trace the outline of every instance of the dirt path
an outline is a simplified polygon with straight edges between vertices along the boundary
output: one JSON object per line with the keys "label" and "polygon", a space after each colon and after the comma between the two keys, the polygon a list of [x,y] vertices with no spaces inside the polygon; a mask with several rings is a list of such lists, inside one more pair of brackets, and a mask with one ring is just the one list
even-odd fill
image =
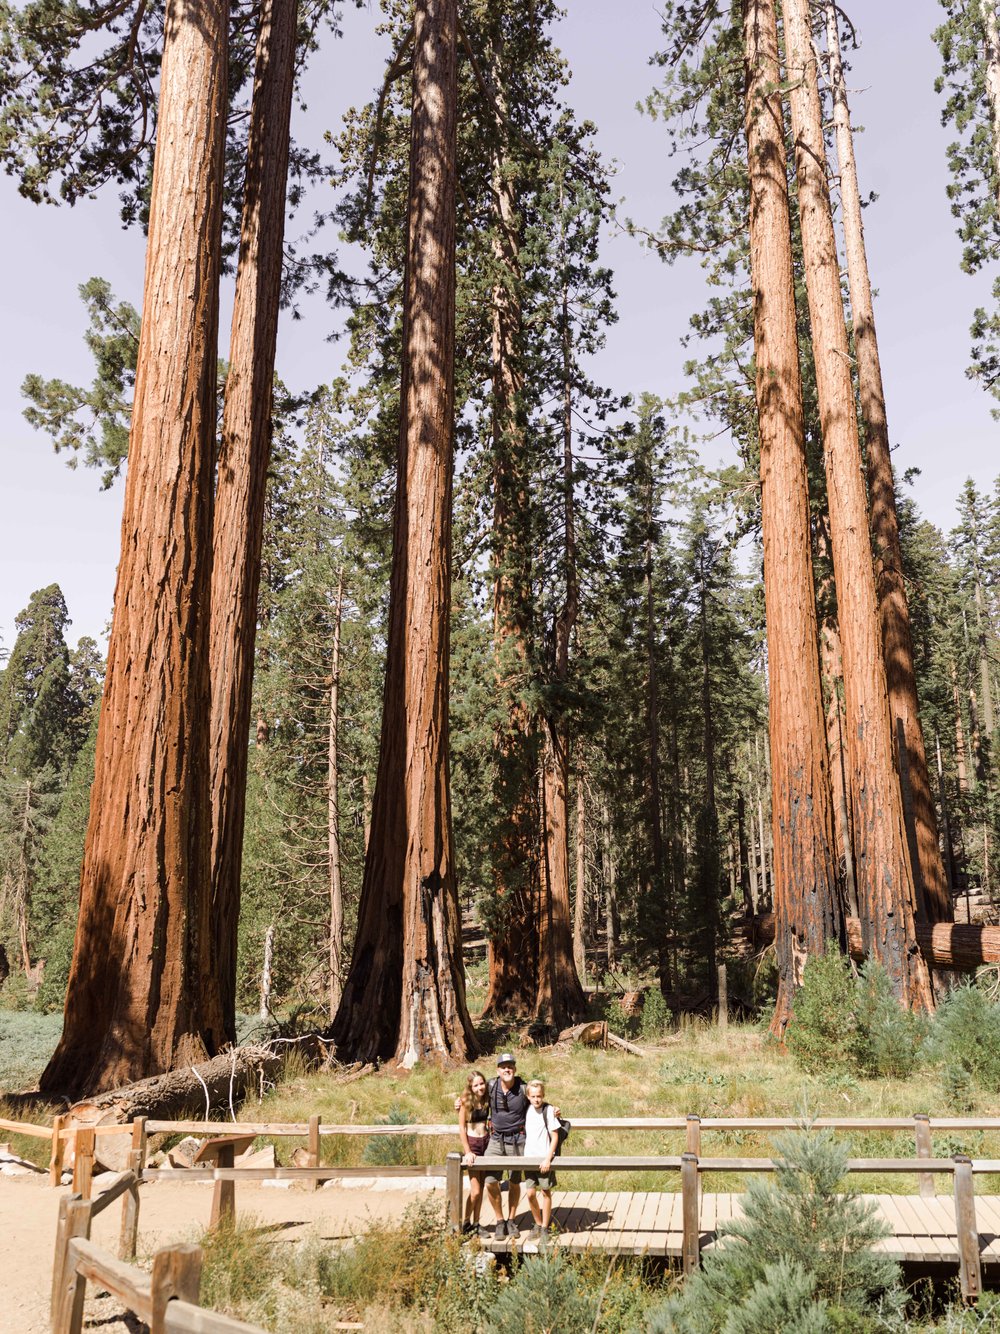
{"label": "dirt path", "polygon": [[[4,1274],[0,1302],[0,1334],[47,1334],[54,1239],[60,1198],[69,1189],[53,1190],[42,1177],[0,1177],[0,1257]],[[317,1191],[295,1184],[288,1189],[249,1184],[238,1187],[237,1213],[251,1216],[262,1224],[283,1223],[282,1241],[292,1242],[308,1235],[337,1240],[358,1234],[370,1218],[397,1219],[417,1196],[414,1191],[329,1187]],[[210,1183],[159,1182],[142,1186],[139,1235],[140,1264],[165,1243],[196,1239],[209,1220],[212,1190]],[[100,1327],[102,1334],[134,1334],[137,1324],[114,1318],[121,1310],[109,1297],[97,1298],[89,1291],[84,1328]],[[94,1223],[93,1240],[116,1255],[121,1209],[114,1204]]]}

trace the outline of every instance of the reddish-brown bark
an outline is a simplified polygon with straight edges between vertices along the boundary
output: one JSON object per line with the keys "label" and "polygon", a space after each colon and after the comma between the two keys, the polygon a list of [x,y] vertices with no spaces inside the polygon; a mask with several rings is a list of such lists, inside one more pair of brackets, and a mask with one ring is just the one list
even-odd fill
{"label": "reddish-brown bark", "polygon": [[122,526],[122,543],[81,878],[80,912],[60,1043],[41,1080],[44,1090],[79,1096],[201,1060],[214,1053],[224,1038],[210,929],[209,676],[209,606],[224,128],[227,108],[227,5],[224,0],[170,1],[166,14],[140,340]]}
{"label": "reddish-brown bark", "polygon": [[832,0],[825,0],[830,80],[839,167],[842,216],[858,377],[859,401],[865,436],[871,529],[875,558],[875,574],[888,695],[904,802],[918,902],[929,921],[948,921],[954,915],[947,887],[918,702],[909,611],[904,578],[886,408],[863,226],[862,207],[839,40],[838,10]]}
{"label": "reddish-brown bark", "polygon": [[491,53],[494,100],[500,120],[494,128],[492,179],[492,251],[498,275],[491,292],[491,368],[492,382],[494,645],[497,689],[507,714],[493,741],[494,794],[496,821],[491,857],[494,901],[490,917],[489,984],[483,1017],[525,1017],[533,1013],[537,999],[538,909],[541,884],[538,789],[539,733],[521,697],[528,673],[532,553],[523,520],[529,484],[522,402],[523,388],[521,311],[518,290],[521,279],[519,215],[515,176],[508,161],[504,65],[500,35],[495,33]]}
{"label": "reddish-brown bark", "polygon": [[213,546],[211,646],[212,674],[211,752],[213,931],[227,1037],[235,1042],[236,958],[254,652],[265,492],[271,445],[274,367],[280,297],[290,118],[296,46],[297,0],[263,0],[257,45],[238,264],[216,489]]}
{"label": "reddish-brown bark", "polygon": [[451,582],[451,518],[454,412],[456,61],[456,0],[417,0],[414,26],[409,199],[404,287],[400,420],[385,690],[379,760],[354,953],[332,1033],[340,1054],[367,1061],[394,1055],[404,1068],[423,1060],[462,1061],[478,1049],[465,1001],[460,915],[453,858],[448,765],[449,618]]}
{"label": "reddish-brown bark", "polygon": [[746,120],[750,192],[750,239],[761,479],[765,593],[769,679],[769,729],[772,779],[773,885],[780,990],[771,1029],[780,1034],[788,1020],[807,957],[823,953],[828,939],[842,939],[843,927],[836,875],[831,785],[822,706],[810,534],[808,486],[796,320],[776,18],[773,0],[745,0]]}
{"label": "reddish-brown bark", "polygon": [[928,970],[914,937],[914,888],[906,844],[900,790],[892,762],[893,746],[868,529],[867,502],[863,485],[853,385],[828,184],[815,55],[812,43],[808,0],[784,0],[785,42],[806,285],[814,348],[817,392],[824,447],[832,547],[843,657],[850,786],[853,801],[857,883],[866,947],[887,969],[897,996],[905,1004],[930,1008],[933,1004]]}

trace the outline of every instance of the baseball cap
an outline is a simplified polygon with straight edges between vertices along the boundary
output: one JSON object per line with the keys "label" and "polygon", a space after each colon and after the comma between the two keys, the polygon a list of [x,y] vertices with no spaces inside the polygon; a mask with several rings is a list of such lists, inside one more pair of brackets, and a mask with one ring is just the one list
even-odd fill
{"label": "baseball cap", "polygon": [[515,1058],[510,1052],[499,1055],[496,1063],[498,1068],[505,1065],[516,1066],[516,1062]]}

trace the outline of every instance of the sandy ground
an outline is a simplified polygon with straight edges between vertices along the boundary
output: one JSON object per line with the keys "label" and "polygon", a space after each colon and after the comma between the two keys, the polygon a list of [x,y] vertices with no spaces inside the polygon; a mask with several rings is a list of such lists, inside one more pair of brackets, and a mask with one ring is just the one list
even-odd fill
{"label": "sandy ground", "polygon": [[[60,1197],[70,1191],[51,1189],[43,1176],[5,1177],[0,1177],[0,1257],[4,1279],[0,1296],[0,1334],[48,1334],[53,1250]],[[261,1225],[282,1224],[281,1238],[290,1242],[308,1236],[337,1240],[357,1234],[371,1218],[396,1219],[418,1195],[412,1190],[326,1187],[318,1191],[294,1183],[289,1189],[241,1183],[237,1190],[237,1213],[254,1217]],[[157,1181],[141,1187],[138,1248],[140,1263],[162,1244],[194,1240],[210,1219],[212,1184]],[[121,1319],[121,1308],[108,1297],[98,1297],[88,1289],[84,1328],[99,1328],[103,1334],[134,1334],[139,1327],[134,1320]],[[95,1220],[92,1238],[115,1255],[122,1210],[115,1203]],[[434,1191],[444,1208],[443,1191]]]}

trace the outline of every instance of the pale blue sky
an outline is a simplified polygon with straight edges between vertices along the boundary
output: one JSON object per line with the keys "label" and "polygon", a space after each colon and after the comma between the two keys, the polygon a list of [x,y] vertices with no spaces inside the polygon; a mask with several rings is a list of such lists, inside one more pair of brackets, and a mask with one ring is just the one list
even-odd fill
{"label": "pale blue sky", "polygon": [[[878,295],[877,316],[896,466],[923,469],[914,494],[926,515],[945,528],[954,521],[954,500],[967,474],[986,487],[1000,469],[995,448],[998,430],[985,395],[965,378],[971,310],[986,297],[989,281],[966,278],[958,269],[959,245],[945,195],[945,143],[933,82],[939,58],[929,36],[941,12],[935,0],[883,0],[855,17],[865,25],[850,79],[854,120],[866,128],[857,141],[862,191],[878,190],[880,202],[865,214],[870,261]],[[99,635],[110,616],[119,539],[121,486],[103,494],[96,471],[69,468],[23,420],[19,385],[28,372],[89,381],[92,365],[81,340],[85,322],[76,287],[94,274],[108,278],[117,294],[140,304],[144,239],[120,229],[114,192],[71,209],[33,207],[0,179],[6,269],[6,319],[0,323],[0,452],[7,490],[0,536],[0,643],[9,650],[15,637],[14,618],[35,588],[58,581],[65,592],[73,625],[70,636]],[[646,61],[659,42],[657,8],[643,0],[565,0],[568,12],[557,36],[574,74],[567,94],[580,114],[596,121],[602,152],[620,164],[613,192],[634,220],[654,228],[670,206],[669,182],[678,164],[667,157],[663,129],[634,110],[656,78]],[[703,275],[694,261],[668,267],[624,235],[609,236],[604,259],[615,269],[620,317],[595,368],[600,381],[616,389],[671,395],[681,387],[684,353],[679,341],[706,294]],[[344,12],[344,40],[328,40],[314,61],[307,88],[308,112],[298,115],[297,135],[318,144],[325,129],[336,129],[345,108],[366,99],[381,79],[385,52],[373,31],[379,15],[375,7]],[[279,336],[278,370],[293,388],[310,387],[338,373],[344,346],[325,341],[344,319],[317,298],[305,304],[302,321],[283,320]],[[223,347],[228,343],[228,310],[223,310]]]}

